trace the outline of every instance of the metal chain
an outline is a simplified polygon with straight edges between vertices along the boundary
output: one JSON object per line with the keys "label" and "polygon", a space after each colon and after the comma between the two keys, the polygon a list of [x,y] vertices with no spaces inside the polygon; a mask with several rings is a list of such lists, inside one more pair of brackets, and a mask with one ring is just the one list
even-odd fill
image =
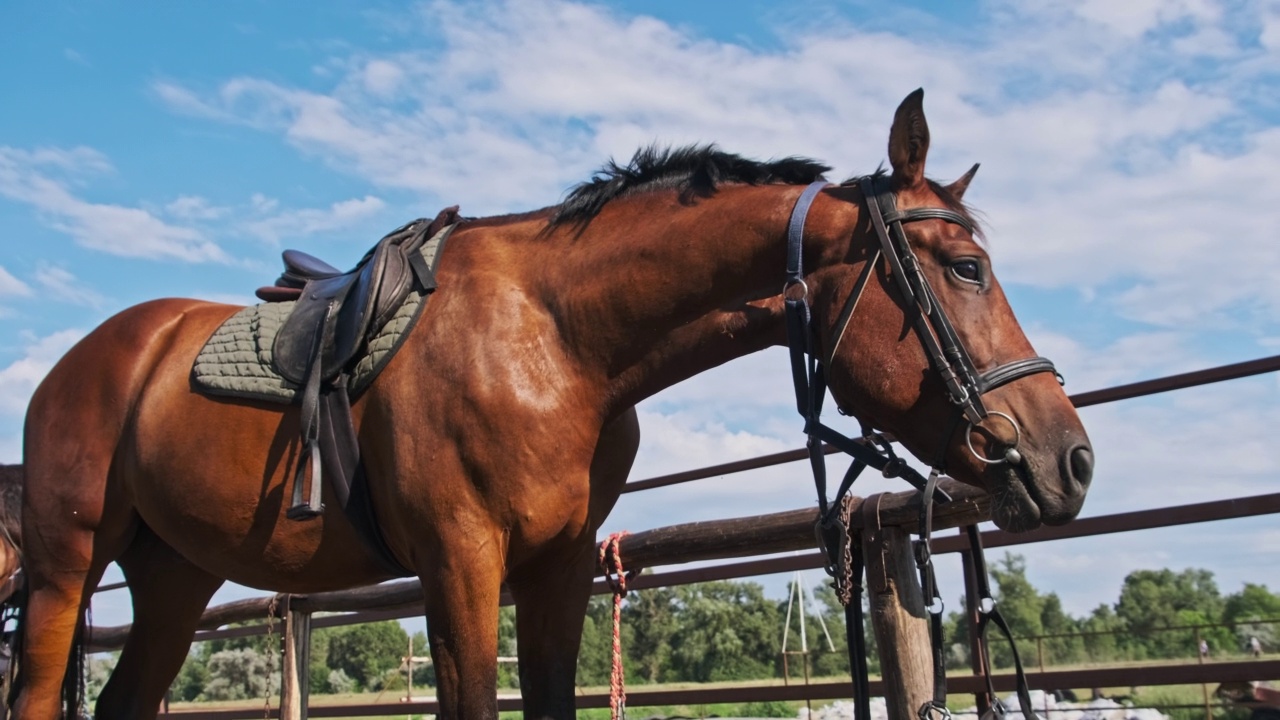
{"label": "metal chain", "polygon": [[267,659],[266,676],[264,684],[264,697],[263,716],[264,720],[270,720],[271,714],[270,700],[271,696],[271,689],[270,685],[272,664],[271,662],[275,620],[279,609],[279,603],[282,596],[277,593],[272,596],[269,602],[267,610],[266,635],[266,649]]}
{"label": "metal chain", "polygon": [[[855,579],[853,573],[854,562],[853,555],[854,551],[853,532],[851,525],[851,518],[855,497],[847,494],[840,498],[839,518],[837,526],[838,540],[838,555],[834,560],[833,587],[842,606],[847,606],[854,600]],[[861,602],[860,597],[855,600]]]}

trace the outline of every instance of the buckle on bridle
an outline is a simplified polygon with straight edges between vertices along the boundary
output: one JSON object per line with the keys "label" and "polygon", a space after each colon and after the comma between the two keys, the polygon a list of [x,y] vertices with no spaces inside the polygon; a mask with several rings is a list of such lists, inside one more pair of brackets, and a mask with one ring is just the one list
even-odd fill
{"label": "buckle on bridle", "polygon": [[[784,299],[795,301],[805,301],[808,296],[808,288],[806,282],[801,278],[792,278],[785,281],[782,293]],[[796,286],[800,287],[802,292],[800,296],[794,298],[789,295],[789,291]]]}
{"label": "buckle on bridle", "polygon": [[992,696],[991,701],[991,705],[987,712],[983,713],[980,720],[1003,720],[1006,716],[1008,712],[1008,708],[1000,698]]}
{"label": "buckle on bridle", "polygon": [[928,541],[921,539],[914,542],[914,555],[917,566],[923,568],[931,561],[931,549]]}
{"label": "buckle on bridle", "polygon": [[952,720],[952,715],[949,709],[943,704],[935,700],[929,700],[921,706],[917,713],[918,720]]}

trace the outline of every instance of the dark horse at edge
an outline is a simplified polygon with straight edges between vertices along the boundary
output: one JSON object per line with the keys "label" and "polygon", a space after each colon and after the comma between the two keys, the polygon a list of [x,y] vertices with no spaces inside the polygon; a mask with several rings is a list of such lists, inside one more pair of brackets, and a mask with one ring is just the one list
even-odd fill
{"label": "dark horse at edge", "polygon": [[[353,408],[374,508],[393,556],[421,579],[442,718],[494,718],[499,593],[506,582],[515,600],[525,718],[573,718],[574,678],[582,622],[595,567],[595,533],[618,497],[638,445],[634,405],[664,388],[742,355],[785,343],[783,292],[788,217],[804,187],[829,169],[798,157],[759,163],[705,147],[642,152],[626,167],[611,165],[556,206],[531,213],[466,221],[454,233],[438,264],[438,289],[399,353]],[[285,521],[287,483],[298,456],[298,409],[293,407],[211,398],[192,391],[191,362],[213,330],[238,308],[195,300],[166,298],[126,309],[86,336],[54,367],[32,397],[25,426],[24,567],[29,587],[14,716],[26,720],[60,717],[62,684],[82,611],[108,563],[118,561],[132,594],[135,620],[115,670],[96,704],[99,719],[152,718],[185,656],[198,619],[211,596],[227,580],[274,591],[308,593],[374,583],[389,577],[333,502],[322,518],[305,523]],[[1049,372],[1024,376],[985,395],[987,407],[1017,421],[1022,437],[1012,438],[1009,422],[966,430],[959,422],[886,266],[875,265],[838,351],[831,353],[836,317],[876,246],[862,190],[850,183],[819,192],[804,230],[805,283],[833,397],[846,412],[897,437],[911,453],[992,494],[995,523],[1015,532],[1076,517],[1092,475],[1092,456],[1085,430],[1060,385]],[[987,253],[963,225],[929,218],[906,226],[909,245],[978,371],[1034,355],[993,273]],[[973,173],[945,186],[924,177],[929,135],[918,90],[899,106],[889,134],[890,185],[899,209],[940,208],[971,218],[961,201]],[[993,458],[1016,443],[1023,459],[1018,465],[986,465],[974,453]]]}

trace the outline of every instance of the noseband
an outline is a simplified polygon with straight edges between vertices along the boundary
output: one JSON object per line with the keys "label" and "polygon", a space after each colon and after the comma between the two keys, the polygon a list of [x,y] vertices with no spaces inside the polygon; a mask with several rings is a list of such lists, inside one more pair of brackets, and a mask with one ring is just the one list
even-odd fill
{"label": "noseband", "polygon": [[[871,175],[858,180],[878,242],[834,324],[830,354],[820,359],[815,351],[818,339],[812,323],[802,263],[803,231],[808,210],[826,182],[811,183],[798,198],[788,225],[787,278],[783,293],[791,362],[798,411],[805,418],[809,455],[821,510],[816,531],[839,593],[842,582],[861,593],[861,550],[852,548],[852,531],[838,518],[844,497],[859,474],[869,466],[881,470],[886,477],[902,477],[921,491],[920,540],[915,546],[915,558],[929,612],[934,671],[934,697],[916,713],[921,720],[948,720],[942,629],[942,604],[934,579],[930,545],[933,503],[950,500],[938,486],[947,451],[959,421],[965,421],[966,449],[983,464],[1019,466],[1024,460],[1018,448],[1023,433],[1011,414],[988,409],[982,399],[986,393],[1028,375],[1049,372],[1061,379],[1050,359],[1037,356],[999,365],[984,372],[978,371],[927,280],[908,241],[903,224],[923,220],[940,220],[961,226],[972,234],[976,229],[965,215],[946,208],[910,208],[899,212],[887,178]],[[864,429],[864,437],[857,441],[821,423],[820,414],[826,391],[825,367],[829,368],[861,296],[883,256],[932,369],[941,380],[950,403],[957,408],[927,480],[897,456],[885,436]],[[856,688],[856,718],[868,720],[869,712],[861,597],[846,604],[846,617]],[[1038,719],[1031,708],[1025,677],[1009,629],[990,598],[985,569],[980,572],[980,593],[992,609],[981,611],[980,634],[984,637],[988,620],[995,622],[1009,640],[1014,656],[1019,700],[1026,718]],[[978,454],[972,443],[973,429],[994,415],[1010,425],[1014,438],[1001,457],[991,458]],[[824,442],[854,457],[832,504],[827,497]],[[977,558],[981,558],[980,536],[973,525],[967,530]],[[1004,707],[996,700],[997,718],[1004,714]],[[995,699],[987,667],[988,690]]]}

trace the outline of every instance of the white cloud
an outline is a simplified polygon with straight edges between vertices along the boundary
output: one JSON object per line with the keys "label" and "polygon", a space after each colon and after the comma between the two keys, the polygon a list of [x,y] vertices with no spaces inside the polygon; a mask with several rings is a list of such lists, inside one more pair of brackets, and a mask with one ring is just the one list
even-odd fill
{"label": "white cloud", "polygon": [[21,357],[0,370],[0,413],[18,415],[24,413],[31,396],[36,387],[61,356],[86,333],[80,329],[67,329],[42,337],[28,337]]}
{"label": "white cloud", "polygon": [[[982,45],[871,32],[844,21],[788,27],[780,50],[762,50],[703,38],[648,16],[626,16],[600,6],[547,1],[507,4],[502,12],[445,3],[429,5],[423,22],[439,29],[444,49],[333,61],[328,67],[340,73],[328,93],[246,76],[227,80],[214,92],[200,94],[169,81],[155,89],[172,108],[258,127],[378,185],[428,192],[473,214],[524,209],[547,203],[608,156],[627,157],[635,147],[657,139],[669,142],[717,141],[729,149],[759,156],[798,153],[834,160],[845,171],[868,170],[881,160],[891,108],[912,86],[925,85],[934,128],[936,173],[954,176],[973,158],[985,163],[972,197],[991,217],[998,266],[1007,281],[1053,286],[1074,285],[1121,305],[1129,318],[1160,325],[1217,323],[1227,316],[1280,317],[1280,289],[1267,272],[1280,261],[1280,246],[1267,239],[1280,211],[1266,191],[1273,168],[1280,165],[1280,132],[1252,119],[1226,137],[1217,128],[1250,116],[1233,77],[1248,74],[1252,56],[1231,44],[1222,8],[1208,1],[1089,3],[1067,8],[1045,3],[997,5]],[[1226,79],[1216,84],[1178,79],[1208,52]],[[1232,252],[1215,252],[1230,237]]]}
{"label": "white cloud", "polygon": [[[70,188],[88,173],[109,171],[111,166],[104,156],[88,148],[23,150],[0,145],[0,195],[30,205],[44,215],[49,225],[72,236],[81,246],[119,256],[179,260],[190,262],[229,262],[229,258],[219,246],[195,229],[169,224],[143,209],[87,201],[73,193]],[[66,178],[57,178],[52,173],[62,173]]]}
{"label": "white cloud", "polygon": [[71,48],[64,48],[63,53],[64,57],[71,62],[86,67],[92,67],[91,63],[88,60],[83,54]]}
{"label": "white cloud", "polygon": [[31,290],[29,286],[14,276],[2,266],[0,266],[0,296],[31,296]]}
{"label": "white cloud", "polygon": [[383,60],[373,60],[366,64],[363,71],[363,77],[365,88],[369,93],[379,97],[391,97],[399,87],[405,76],[404,71],[395,63]]}
{"label": "white cloud", "polygon": [[[362,220],[383,210],[387,204],[373,195],[336,202],[327,208],[315,208],[283,211],[271,216],[245,223],[246,231],[264,240],[274,243],[285,237],[303,236],[352,226]],[[263,210],[269,212],[275,210],[275,202],[255,195],[254,204]]]}
{"label": "white cloud", "polygon": [[1083,0],[1073,8],[1080,16],[1104,26],[1120,35],[1133,39],[1161,25],[1184,19],[1206,22],[1216,20],[1220,15],[1216,3],[1211,0],[1133,0],[1122,3],[1107,2],[1107,0]]}
{"label": "white cloud", "polygon": [[[1124,337],[1088,343],[1032,323],[1036,349],[1058,362],[1075,392],[1213,364],[1206,332],[1267,339],[1280,336],[1279,244],[1272,238],[1280,213],[1271,190],[1280,160],[1280,126],[1252,100],[1274,95],[1274,52],[1280,45],[1280,16],[1269,10],[1246,32],[1235,31],[1223,5],[1201,0],[1060,3],[999,1],[971,33],[920,38],[869,30],[845,21],[788,25],[777,50],[711,40],[671,24],[594,5],[536,0],[501,7],[432,3],[422,20],[444,43],[425,52],[337,57],[306,86],[244,75],[205,93],[171,82],[156,84],[155,93],[175,111],[256,128],[377,187],[423,192],[474,214],[526,209],[550,202],[609,156],[624,157],[645,143],[710,141],[755,157],[806,153],[838,164],[837,175],[872,169],[881,161],[892,109],[907,91],[924,85],[933,135],[930,172],[948,179],[980,159],[984,167],[968,198],[987,213],[997,272],[1006,284],[1071,289],[1087,302],[1076,315],[1117,335],[1116,316],[1135,321]],[[1095,514],[1265,491],[1280,467],[1269,430],[1280,424],[1277,380],[1263,377],[1139,402],[1086,409],[1083,414],[1098,451],[1098,477],[1085,513]],[[663,392],[642,407],[644,444],[634,477],[644,477],[801,445],[784,358],[765,352]],[[803,463],[626,497],[609,521],[612,530],[776,511],[812,504],[812,486]],[[1117,566],[1195,557],[1197,532],[1099,541]],[[1075,550],[1036,549],[1026,549],[1035,558],[1062,552],[1050,587],[1081,589],[1069,602],[1086,603],[1091,577],[1072,570]],[[282,213],[256,234],[273,240],[310,219],[320,228],[337,214],[333,208]],[[902,489],[901,484],[866,478],[859,490]],[[261,213],[275,213],[274,201],[260,195]],[[1262,49],[1240,40],[1256,30]]]}
{"label": "white cloud", "polygon": [[51,299],[101,310],[107,303],[107,299],[64,268],[50,265],[42,265],[37,269],[35,280],[47,291],[46,296]]}
{"label": "white cloud", "polygon": [[166,212],[171,216],[183,220],[212,220],[222,217],[228,212],[227,208],[211,206],[206,198],[201,197],[183,195],[168,203],[165,207]]}

